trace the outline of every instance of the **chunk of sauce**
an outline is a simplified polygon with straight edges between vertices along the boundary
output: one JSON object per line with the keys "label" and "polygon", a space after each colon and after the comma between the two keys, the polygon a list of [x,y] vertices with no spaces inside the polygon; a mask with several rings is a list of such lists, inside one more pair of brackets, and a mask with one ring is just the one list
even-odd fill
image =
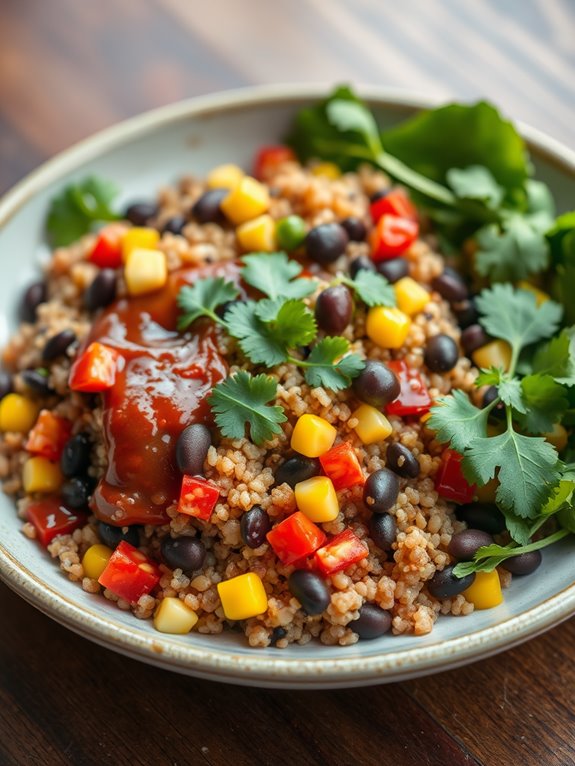
{"label": "chunk of sauce", "polygon": [[168,521],[166,509],[178,499],[182,479],[175,460],[176,441],[183,428],[192,423],[210,423],[210,414],[206,399],[214,385],[227,375],[227,365],[218,350],[215,330],[212,324],[200,319],[194,326],[194,331],[181,334],[176,331],[177,310],[176,297],[182,284],[191,284],[198,278],[216,275],[238,280],[238,267],[232,263],[184,270],[171,274],[165,289],[146,296],[119,299],[104,311],[94,324],[87,342],[99,341],[119,351],[124,361],[120,361],[114,386],[103,394],[103,419],[104,441],[107,454],[107,468],[93,495],[91,507],[98,520],[115,525],[146,524],[162,524]]}

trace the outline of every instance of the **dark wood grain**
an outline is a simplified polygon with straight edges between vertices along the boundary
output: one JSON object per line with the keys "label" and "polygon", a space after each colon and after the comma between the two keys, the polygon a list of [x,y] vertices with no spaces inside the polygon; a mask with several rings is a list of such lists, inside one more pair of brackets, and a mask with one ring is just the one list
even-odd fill
{"label": "dark wood grain", "polygon": [[[0,7],[0,191],[7,188],[45,158],[94,131],[140,111],[196,94],[258,82],[340,80],[399,86],[443,98],[489,96],[515,117],[524,119],[556,136],[572,143],[575,99],[575,13],[571,0],[475,0],[404,0],[400,3],[382,3],[377,0],[294,0],[290,2],[215,0],[202,4],[179,0],[99,0],[91,3],[74,0],[2,0]],[[239,688],[186,678],[137,663],[89,643],[53,623],[0,585],[0,766],[180,765],[306,764],[428,766],[484,765],[571,766],[575,763],[575,620],[513,651],[463,669],[402,684],[328,692],[283,692]]]}

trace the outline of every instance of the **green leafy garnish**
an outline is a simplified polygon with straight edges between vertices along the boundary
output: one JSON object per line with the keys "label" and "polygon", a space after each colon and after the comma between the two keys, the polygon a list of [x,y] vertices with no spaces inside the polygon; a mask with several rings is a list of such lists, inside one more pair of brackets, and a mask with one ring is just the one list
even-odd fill
{"label": "green leafy garnish", "polygon": [[114,212],[110,206],[118,191],[116,185],[107,180],[92,176],[64,188],[51,202],[47,218],[46,225],[51,244],[56,247],[69,245],[91,231],[95,223],[117,220],[119,216]]}
{"label": "green leafy garnish", "polygon": [[488,208],[497,209],[504,197],[505,191],[497,182],[489,169],[482,165],[470,165],[464,168],[452,167],[446,173],[446,178],[449,185],[460,200],[477,200],[483,202]]}
{"label": "green leafy garnish", "polygon": [[235,299],[240,295],[239,291],[234,283],[221,277],[211,277],[198,280],[191,286],[185,286],[180,289],[177,298],[177,303],[182,312],[178,320],[178,329],[183,330],[190,326],[198,317],[205,316],[216,322],[222,321],[214,312],[217,307]]}
{"label": "green leafy garnish", "polygon": [[383,276],[363,269],[360,269],[354,278],[346,277],[339,277],[339,281],[354,290],[357,297],[369,307],[380,306],[394,307],[396,304],[396,297],[394,287]]}
{"label": "green leafy garnish", "polygon": [[350,354],[344,356],[349,350],[349,342],[343,337],[326,337],[317,343],[306,360],[298,362],[304,369],[304,375],[307,383],[313,387],[323,386],[335,391],[349,387],[353,378],[357,376],[365,366],[364,360],[356,354]]}
{"label": "green leafy garnish", "polygon": [[547,233],[546,237],[550,247],[553,266],[553,276],[550,287],[553,296],[564,305],[567,323],[575,323],[575,302],[573,298],[575,291],[575,210],[559,216]]}
{"label": "green leafy garnish", "polygon": [[246,255],[241,259],[245,266],[241,269],[241,275],[246,283],[262,292],[271,299],[282,298],[303,298],[314,292],[317,286],[315,281],[307,278],[298,278],[302,271],[302,266],[296,261],[288,259],[287,255],[281,251],[276,253],[254,253]]}
{"label": "green leafy garnish", "polygon": [[514,405],[519,414],[516,419],[529,433],[536,434],[551,432],[555,423],[559,423],[568,406],[568,399],[566,389],[551,376],[537,373],[523,377],[521,381],[521,399],[523,407],[523,412]]}
{"label": "green leafy garnish", "polygon": [[473,443],[475,439],[485,437],[490,408],[479,409],[473,405],[465,393],[459,389],[454,389],[450,395],[437,399],[431,411],[431,415],[427,424],[429,428],[437,432],[437,438],[439,442],[449,443],[452,448],[461,453]]}
{"label": "green leafy garnish", "polygon": [[561,334],[551,340],[545,345],[539,348],[533,357],[532,368],[534,372],[553,376],[556,382],[566,386],[575,386],[575,334],[572,329],[565,329]]}

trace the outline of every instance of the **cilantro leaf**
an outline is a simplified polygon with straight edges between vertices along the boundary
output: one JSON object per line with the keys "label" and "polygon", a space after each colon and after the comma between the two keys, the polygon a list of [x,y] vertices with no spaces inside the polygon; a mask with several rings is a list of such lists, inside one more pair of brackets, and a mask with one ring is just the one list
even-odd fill
{"label": "cilantro leaf", "polygon": [[284,345],[286,349],[306,345],[313,341],[317,333],[317,326],[313,312],[300,300],[292,299],[278,304],[275,313],[267,311],[262,312],[260,302],[256,310],[257,317],[262,318],[262,313],[269,333],[277,342]]}
{"label": "cilantro leaf", "polygon": [[558,520],[562,528],[567,531],[571,533],[575,534],[575,507],[571,504],[559,510],[557,516]]}
{"label": "cilantro leaf", "polygon": [[443,443],[449,443],[452,448],[461,453],[478,438],[485,437],[490,408],[480,409],[474,406],[464,392],[459,389],[454,389],[450,395],[438,398],[431,409],[431,416],[427,422],[428,427],[437,432],[436,436],[437,440]]}
{"label": "cilantro leaf", "polygon": [[504,196],[504,191],[494,178],[490,170],[482,165],[471,165],[464,168],[450,168],[446,174],[447,182],[454,191],[458,198],[483,201],[487,207],[495,209],[501,204]]}
{"label": "cilantro leaf", "polygon": [[543,516],[549,516],[561,510],[565,504],[570,503],[575,489],[575,481],[571,478],[562,478],[558,485],[554,489],[541,511]]}
{"label": "cilantro leaf", "polygon": [[302,298],[314,292],[316,288],[316,281],[305,278],[296,279],[302,270],[302,266],[296,261],[289,259],[284,252],[275,253],[254,253],[243,256],[242,261],[244,265],[241,271],[241,275],[245,282],[264,293],[269,299],[284,298]]}
{"label": "cilantro leaf", "polygon": [[239,291],[234,283],[221,277],[210,277],[205,279],[199,279],[192,285],[183,286],[178,293],[177,300],[178,306],[183,313],[178,320],[178,330],[184,330],[198,318],[202,316],[206,316],[217,322],[221,321],[214,312],[218,306],[233,300],[239,296]]}
{"label": "cilantro leaf", "polygon": [[331,125],[335,127],[340,131],[359,134],[374,156],[378,155],[382,150],[378,127],[372,113],[360,102],[347,98],[333,98],[326,104],[326,114]]}
{"label": "cilantro leaf", "polygon": [[532,366],[534,372],[550,375],[560,384],[568,386],[575,386],[575,328],[568,328],[556,337],[551,339],[545,346],[539,348],[534,355]]}
{"label": "cilantro leaf", "polygon": [[575,210],[559,216],[552,227],[545,234],[550,247],[555,273],[551,287],[552,294],[563,304],[567,321],[575,324],[575,303],[572,298],[575,291]]}
{"label": "cilantro leaf", "polygon": [[240,347],[246,356],[255,364],[262,364],[271,367],[287,361],[287,352],[284,344],[277,339],[270,330],[269,326],[258,317],[258,303],[251,301],[246,303],[234,303],[226,313],[226,325],[231,336],[239,340]]}
{"label": "cilantro leaf", "polygon": [[279,424],[288,420],[281,406],[268,404],[276,398],[277,384],[273,378],[264,374],[253,376],[244,371],[240,371],[216,384],[207,400],[214,415],[216,423],[224,436],[234,439],[245,437],[246,424],[249,428],[250,438],[256,445],[260,445],[282,431]]}
{"label": "cilantro leaf", "polygon": [[359,374],[365,365],[365,361],[355,353],[344,356],[349,350],[349,343],[345,338],[337,336],[324,338],[315,345],[307,359],[297,363],[304,368],[304,375],[307,383],[312,387],[322,386],[335,391],[349,387],[351,380]]}
{"label": "cilantro leaf", "polygon": [[552,430],[554,424],[558,422],[565,412],[568,406],[568,399],[565,389],[550,376],[537,373],[523,377],[520,383],[516,380],[521,389],[522,409],[515,407],[519,413],[517,420],[531,433],[536,434],[546,433]]}
{"label": "cilantro leaf", "polygon": [[369,307],[378,306],[383,306],[392,307],[396,306],[396,296],[394,288],[382,275],[362,269],[361,268],[353,279],[346,277],[342,278],[343,283],[354,290],[357,296],[361,300]]}
{"label": "cilantro leaf", "polygon": [[98,222],[117,220],[119,216],[110,208],[111,203],[118,193],[115,183],[93,176],[67,186],[56,196],[51,201],[46,222],[46,226],[52,245],[56,247],[68,245],[92,230],[93,225]]}
{"label": "cilantro leaf", "polygon": [[498,389],[498,395],[505,404],[514,408],[517,412],[524,413],[526,409],[523,401],[521,383],[517,378],[512,378],[504,374],[500,374],[499,382],[496,384]]}
{"label": "cilantro leaf", "polygon": [[501,509],[504,516],[506,527],[512,539],[520,545],[524,545],[528,543],[530,539],[532,526],[531,522],[518,516],[518,515],[507,509]]}

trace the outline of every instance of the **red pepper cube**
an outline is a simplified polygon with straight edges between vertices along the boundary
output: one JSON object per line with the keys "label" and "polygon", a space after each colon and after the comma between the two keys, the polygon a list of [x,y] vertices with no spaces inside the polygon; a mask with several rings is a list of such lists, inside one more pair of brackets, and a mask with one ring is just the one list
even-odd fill
{"label": "red pepper cube", "polygon": [[25,447],[28,452],[32,454],[44,457],[52,461],[58,461],[60,458],[65,445],[70,437],[72,429],[72,423],[66,418],[54,415],[50,410],[41,410],[36,422],[29,434]]}
{"label": "red pepper cube", "polygon": [[218,500],[220,493],[218,486],[212,482],[199,477],[184,475],[182,482],[180,497],[178,505],[178,512],[207,521],[210,519],[213,510]]}
{"label": "red pepper cube", "polygon": [[93,249],[89,256],[89,260],[94,264],[101,268],[109,268],[114,269],[119,268],[122,264],[122,239],[128,228],[123,224],[111,224],[101,229]]}
{"label": "red pepper cube", "polygon": [[98,342],[92,342],[74,362],[71,369],[69,379],[69,385],[72,390],[89,393],[96,393],[104,391],[112,387],[115,383],[117,367],[122,358],[116,350]]}
{"label": "red pepper cube", "polygon": [[368,549],[352,530],[349,528],[330,540],[326,545],[320,548],[315,552],[314,561],[314,565],[323,575],[329,575],[345,569],[349,566],[360,561],[368,556]]}
{"label": "red pepper cube", "polygon": [[132,604],[137,602],[141,596],[149,594],[160,580],[161,573],[158,566],[136,548],[125,541],[121,541],[111,556],[106,567],[98,580],[99,583],[120,598]]}
{"label": "red pepper cube", "polygon": [[444,498],[461,504],[465,504],[472,501],[476,491],[476,485],[470,485],[463,474],[461,466],[462,458],[461,454],[451,449],[446,449],[443,454],[441,466],[436,476],[435,485],[438,494]]}
{"label": "red pepper cube", "polygon": [[276,555],[284,565],[288,565],[305,558],[315,552],[327,540],[324,532],[301,512],[297,511],[289,516],[273,528],[267,535],[267,539]]}
{"label": "red pepper cube", "polygon": [[403,189],[397,188],[392,190],[384,196],[377,199],[370,204],[370,212],[373,222],[376,224],[383,215],[389,215],[417,222],[418,218],[418,213],[416,208]]}
{"label": "red pepper cube", "polygon": [[331,480],[335,489],[340,490],[349,488],[355,485],[365,483],[365,478],[360,465],[356,454],[352,446],[349,442],[344,442],[333,447],[325,453],[321,455],[319,459],[324,472]]}
{"label": "red pepper cube", "polygon": [[286,162],[295,161],[296,157],[292,149],[284,145],[271,145],[260,148],[255,157],[253,175],[259,180],[265,180],[275,172],[278,166]]}
{"label": "red pepper cube", "polygon": [[417,239],[419,232],[419,226],[417,222],[406,218],[386,214],[381,217],[370,235],[371,255],[372,260],[379,261],[395,258],[405,253]]}
{"label": "red pepper cube", "polygon": [[421,415],[428,412],[432,402],[426,386],[418,372],[410,369],[406,363],[402,361],[391,361],[386,364],[394,372],[400,383],[400,391],[399,396],[385,407],[386,414],[400,416]]}
{"label": "red pepper cube", "polygon": [[34,526],[39,540],[43,546],[47,547],[52,540],[59,535],[69,534],[86,523],[87,518],[84,513],[66,508],[58,497],[47,497],[31,502],[26,509],[27,519]]}

